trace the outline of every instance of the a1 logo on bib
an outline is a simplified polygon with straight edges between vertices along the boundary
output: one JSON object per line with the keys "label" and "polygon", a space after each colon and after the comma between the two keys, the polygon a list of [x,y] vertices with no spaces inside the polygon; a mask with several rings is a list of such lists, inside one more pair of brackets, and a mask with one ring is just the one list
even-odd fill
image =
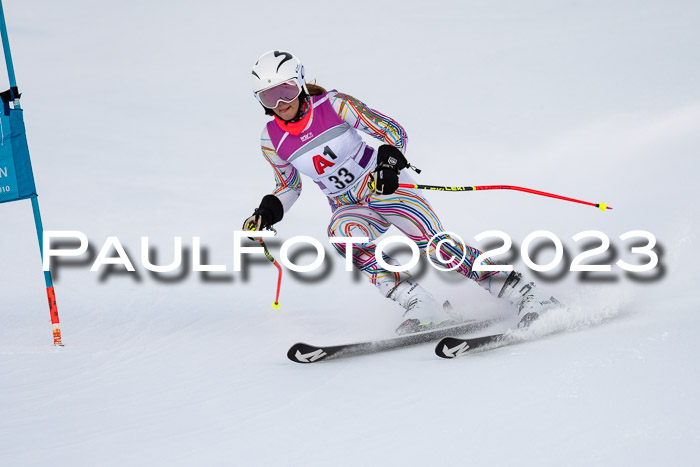
{"label": "a1 logo on bib", "polygon": [[[320,175],[325,173],[326,168],[333,167],[336,163],[331,162],[324,158],[320,155],[317,155],[312,158],[316,173]],[[328,156],[332,159],[337,159],[337,157],[330,148],[329,146],[325,146],[324,149],[323,154]]]}
{"label": "a1 logo on bib", "polygon": [[313,157],[313,161],[314,167],[316,171],[319,175],[325,173],[326,168],[332,167],[336,164],[325,159],[321,155],[317,155]]}

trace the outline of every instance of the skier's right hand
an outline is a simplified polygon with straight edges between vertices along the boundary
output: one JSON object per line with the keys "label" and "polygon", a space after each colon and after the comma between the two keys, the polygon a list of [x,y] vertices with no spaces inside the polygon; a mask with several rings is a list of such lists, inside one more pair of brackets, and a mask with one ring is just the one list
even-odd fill
{"label": "skier's right hand", "polygon": [[[255,209],[253,215],[244,220],[243,229],[247,231],[255,231],[268,230],[276,223],[282,220],[284,213],[284,209],[280,200],[275,195],[266,195],[262,200],[259,207]],[[256,240],[254,238],[248,237],[252,240]]]}
{"label": "skier's right hand", "polygon": [[270,227],[271,225],[267,211],[256,208],[253,214],[245,220],[243,226],[243,230],[250,231],[257,231],[264,230]]}

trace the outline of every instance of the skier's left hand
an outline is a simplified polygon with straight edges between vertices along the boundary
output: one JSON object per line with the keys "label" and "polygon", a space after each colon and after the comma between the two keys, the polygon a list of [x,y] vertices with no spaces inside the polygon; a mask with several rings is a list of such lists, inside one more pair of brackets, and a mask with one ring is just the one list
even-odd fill
{"label": "skier's left hand", "polygon": [[399,174],[401,170],[407,167],[408,163],[405,157],[400,150],[393,146],[385,144],[378,147],[377,162],[377,166],[374,176],[374,185],[375,193],[382,195],[388,195],[393,193],[398,189],[399,181]]}

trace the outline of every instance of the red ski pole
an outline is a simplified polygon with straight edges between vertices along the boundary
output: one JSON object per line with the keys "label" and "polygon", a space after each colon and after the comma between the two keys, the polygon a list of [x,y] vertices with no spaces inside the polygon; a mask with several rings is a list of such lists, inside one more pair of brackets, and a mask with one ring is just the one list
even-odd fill
{"label": "red ski pole", "polygon": [[282,274],[282,270],[281,266],[270,253],[265,244],[261,236],[258,240],[263,248],[265,256],[269,259],[278,270],[278,276],[276,294],[275,300],[271,306],[275,309],[279,309],[281,305],[279,302],[279,298],[281,285]]}
{"label": "red ski pole", "polygon": [[[278,276],[276,294],[275,300],[272,305],[273,308],[276,309],[280,308],[279,298],[281,286],[282,274],[282,270],[281,266],[270,253],[262,237],[258,237],[257,239],[260,243],[263,249],[264,253],[267,258],[278,270]],[[244,229],[251,231],[256,231],[257,227],[254,221],[252,221],[244,225]],[[271,228],[265,229],[275,231]],[[249,237],[252,241],[254,239]]]}
{"label": "red ski pole", "polygon": [[520,191],[537,195],[549,197],[566,201],[578,203],[599,208],[602,212],[613,209],[604,203],[593,203],[559,195],[517,186],[503,185],[473,186],[454,187],[414,184],[408,184],[400,183],[399,187],[425,190],[448,191],[460,192],[467,191],[492,190],[511,190]]}

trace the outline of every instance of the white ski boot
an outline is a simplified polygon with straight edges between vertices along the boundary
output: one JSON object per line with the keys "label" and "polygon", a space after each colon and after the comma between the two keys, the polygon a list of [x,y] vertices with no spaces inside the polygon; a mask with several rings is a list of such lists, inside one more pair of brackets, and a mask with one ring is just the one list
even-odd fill
{"label": "white ski boot", "polygon": [[520,328],[528,326],[542,315],[547,312],[553,309],[561,309],[565,306],[552,296],[547,297],[547,294],[542,293],[532,281],[526,281],[522,278],[522,274],[513,270],[507,279],[498,295],[499,298],[503,298],[516,306],[519,320],[518,327]]}
{"label": "white ski boot", "polygon": [[396,302],[406,310],[403,316],[404,320],[395,331],[400,335],[416,332],[424,331],[451,324],[455,322],[454,316],[450,314],[452,308],[447,300],[442,306],[437,302],[434,297],[417,283],[408,278],[400,283],[390,291],[388,297]]}

